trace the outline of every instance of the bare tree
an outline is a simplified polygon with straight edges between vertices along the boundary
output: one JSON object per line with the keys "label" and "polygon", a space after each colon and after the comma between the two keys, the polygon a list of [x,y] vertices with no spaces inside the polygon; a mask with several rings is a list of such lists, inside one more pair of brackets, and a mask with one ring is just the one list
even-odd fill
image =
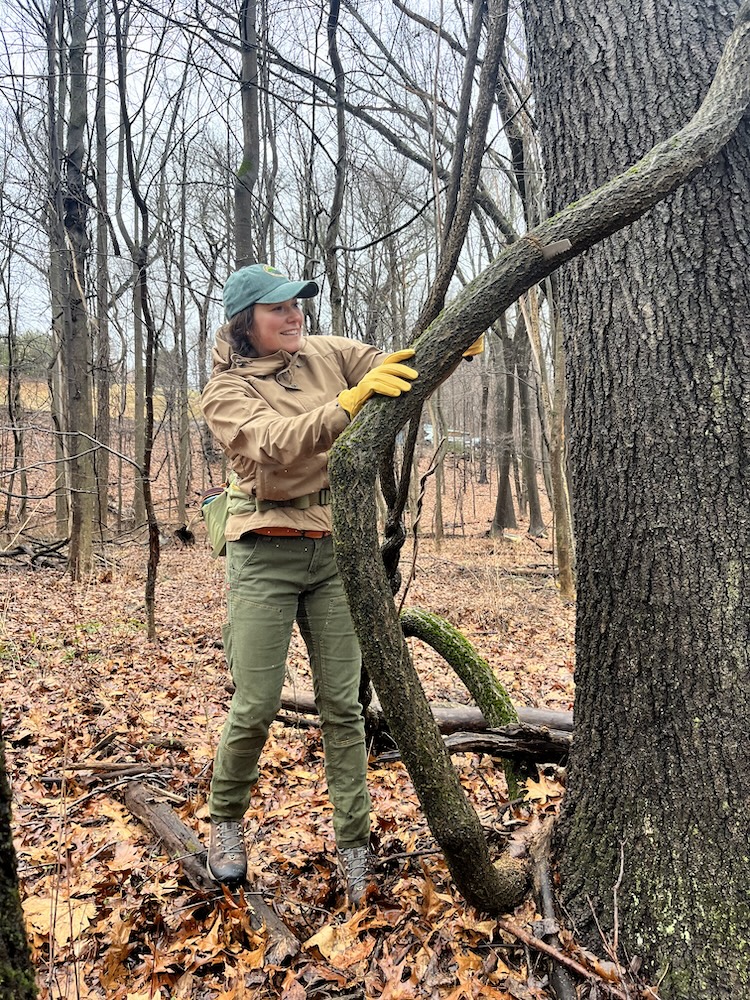
{"label": "bare tree", "polygon": [[0,181],[0,244],[3,250],[0,260],[0,284],[7,326],[5,342],[5,352],[7,360],[7,413],[13,439],[13,463],[7,480],[5,508],[3,514],[3,526],[7,530],[10,525],[13,502],[17,478],[18,504],[18,518],[21,522],[25,516],[28,485],[24,459],[25,448],[23,407],[21,393],[20,348],[17,327],[17,301],[12,289],[13,266],[16,261],[15,245],[18,238],[16,222],[9,211],[5,185]]}
{"label": "bare tree", "polygon": [[242,134],[243,143],[241,164],[236,173],[234,189],[235,195],[234,219],[236,267],[241,267],[255,262],[257,252],[253,239],[254,202],[253,197],[259,174],[260,152],[258,96],[258,62],[257,53],[258,41],[256,21],[257,17],[257,0],[242,0],[239,13],[239,37],[241,60],[240,86]]}
{"label": "bare tree", "polygon": [[[530,363],[530,341],[524,324],[523,335],[514,342],[514,356],[521,425],[521,456],[523,468],[524,482],[528,497],[529,511],[529,524],[528,533],[533,537],[542,537],[546,532],[539,496],[533,427],[533,416],[538,409],[531,403],[536,386],[532,381],[532,373]],[[564,359],[560,359],[562,367],[564,373]]]}
{"label": "bare tree", "polygon": [[108,498],[110,455],[110,388],[112,375],[110,360],[110,333],[108,312],[109,300],[109,238],[107,140],[106,94],[107,48],[107,5],[105,0],[97,0],[97,74],[95,114],[96,150],[96,323],[94,381],[96,393],[96,438],[105,446],[96,453],[96,476],[98,495],[98,519],[101,531],[106,531],[108,520]]}
{"label": "bare tree", "polygon": [[522,316],[518,312],[514,334],[510,335],[505,316],[501,317],[498,324],[500,344],[502,348],[502,362],[497,379],[505,379],[504,392],[498,394],[496,424],[496,446],[498,458],[498,490],[491,531],[495,535],[501,535],[504,528],[516,529],[517,524],[511,486],[511,471],[514,443],[515,389],[515,342],[525,334]]}
{"label": "bare tree", "polygon": [[66,140],[65,175],[60,181],[64,186],[60,194],[65,241],[63,257],[66,263],[63,308],[63,368],[66,392],[69,460],[70,464],[70,528],[69,571],[75,580],[89,574],[92,566],[95,488],[95,478],[92,445],[94,438],[92,372],[92,353],[89,318],[86,302],[86,277],[89,246],[88,225],[88,197],[85,174],[87,155],[87,84],[85,62],[88,0],[74,0],[70,29],[69,70],[69,115]]}
{"label": "bare tree", "polygon": [[[558,317],[555,298],[552,294],[546,295],[551,328],[550,347],[551,360],[548,364],[542,339],[540,313],[537,290],[532,287],[519,302],[535,357],[542,402],[542,410],[549,436],[550,476],[554,503],[556,551],[559,569],[558,577],[561,597],[569,601],[575,599],[575,551],[567,470],[567,450],[565,444],[565,417],[567,397],[565,374],[562,328]],[[553,384],[550,388],[548,371],[551,367]],[[551,277],[547,284],[551,288]]]}
{"label": "bare tree", "polygon": [[[137,168],[131,116],[127,104],[126,63],[126,48],[121,9],[116,2],[113,6],[117,63],[117,74],[123,144],[129,189],[139,222],[136,239],[128,239],[135,277],[134,298],[145,326],[146,336],[144,356],[145,397],[145,417],[143,433],[143,458],[139,468],[138,477],[143,497],[148,528],[149,550],[145,595],[148,635],[153,640],[156,634],[155,607],[156,578],[160,554],[159,528],[154,503],[151,479],[154,440],[154,393],[158,338],[150,297],[149,274],[149,256],[153,235],[151,227],[151,211],[142,190],[143,181]],[[165,131],[163,151],[156,176],[163,176],[180,105],[181,88],[178,84]],[[183,83],[188,69],[186,62],[183,74]]]}

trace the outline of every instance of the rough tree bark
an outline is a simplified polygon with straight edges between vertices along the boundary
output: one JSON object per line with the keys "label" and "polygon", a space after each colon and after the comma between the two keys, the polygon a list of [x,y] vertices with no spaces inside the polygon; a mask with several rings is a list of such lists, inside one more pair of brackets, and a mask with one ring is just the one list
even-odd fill
{"label": "rough tree bark", "polygon": [[[347,592],[365,661],[427,817],[460,891],[473,904],[494,913],[506,906],[515,891],[490,862],[477,818],[461,792],[408,654],[379,552],[374,479],[385,452],[392,450],[397,432],[460,361],[461,353],[527,289],[551,271],[637,219],[696,174],[730,140],[750,102],[750,4],[746,3],[736,30],[729,41],[712,86],[701,107],[685,127],[656,146],[634,166],[564,210],[509,247],[445,309],[416,344],[415,366],[421,373],[410,392],[395,400],[373,399],[332,448],[330,460],[337,560]],[[741,601],[742,566],[737,564],[726,577],[734,600]],[[748,823],[744,811],[724,818],[725,825]],[[676,676],[662,691],[667,698],[680,692]],[[626,702],[639,717],[642,707],[627,692]],[[683,536],[679,530],[672,535],[674,553],[683,559],[677,543]],[[641,629],[646,632],[654,620],[640,618]],[[710,720],[701,703],[701,729]],[[747,864],[737,878],[747,887]],[[746,510],[733,526],[746,524]],[[725,405],[729,390],[716,397]],[[599,617],[605,636],[608,619]],[[665,520],[662,538],[670,539]],[[601,437],[608,442],[608,429],[602,428]],[[693,750],[696,763],[704,759]],[[592,604],[592,623],[598,607]],[[702,219],[703,208],[692,219]]]}
{"label": "rough tree bark", "polygon": [[[750,632],[750,468],[748,464],[750,387],[750,134],[747,116],[734,138],[706,170],[630,228],[559,272],[560,298],[567,341],[572,423],[571,451],[579,561],[576,732],[565,809],[558,835],[564,902],[579,928],[614,937],[618,924],[623,956],[644,955],[664,1000],[699,1000],[745,996],[750,982],[750,747],[747,740],[750,694],[748,639]],[[740,4],[735,0],[719,5],[686,0],[670,5],[580,0],[573,9],[559,2],[527,0],[528,26],[535,92],[554,210],[621,170],[693,112],[705,93]]]}
{"label": "rough tree bark", "polygon": [[6,773],[2,727],[0,719],[0,1000],[32,1000],[36,995],[35,978],[26,937],[17,885],[16,860],[11,827],[11,793]]}

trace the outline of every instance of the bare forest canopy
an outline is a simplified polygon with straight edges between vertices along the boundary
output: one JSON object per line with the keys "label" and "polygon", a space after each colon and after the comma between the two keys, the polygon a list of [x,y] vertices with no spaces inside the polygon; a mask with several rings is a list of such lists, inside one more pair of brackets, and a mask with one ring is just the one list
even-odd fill
{"label": "bare forest canopy", "polygon": [[[224,474],[195,400],[210,373],[212,333],[222,321],[221,286],[236,264],[261,259],[320,283],[323,294],[306,305],[309,334],[335,333],[362,339],[389,351],[402,347],[503,248],[544,217],[544,198],[520,12],[499,7],[490,25],[478,9],[467,23],[464,11],[410,10],[371,3],[325,7],[246,3],[239,12],[114,4],[106,10],[80,0],[46,9],[21,2],[8,4],[2,115],[6,156],[0,181],[0,269],[7,306],[0,313],[0,344],[6,419],[1,423],[3,524],[70,538],[69,569],[75,577],[91,565],[94,542],[126,527],[148,527],[151,548],[145,594],[152,620],[159,538],[191,520],[201,491]],[[494,482],[498,494],[490,530],[500,533],[529,508],[532,534],[545,534],[539,488],[553,501],[562,592],[573,596],[570,515],[564,473],[561,339],[550,323],[543,288],[490,325],[485,351],[436,392],[424,412],[417,443],[426,462],[434,452],[441,495],[443,454],[453,452],[474,463],[479,482]],[[37,410],[48,410],[57,479],[52,492],[35,482],[32,454]],[[47,406],[20,385],[41,376],[50,387]],[[440,506],[431,530],[444,531]]]}

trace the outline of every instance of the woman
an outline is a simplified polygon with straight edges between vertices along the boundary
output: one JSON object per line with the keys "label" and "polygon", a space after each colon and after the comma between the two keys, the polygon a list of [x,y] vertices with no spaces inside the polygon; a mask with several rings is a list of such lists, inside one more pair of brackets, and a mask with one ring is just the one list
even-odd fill
{"label": "woman", "polygon": [[415,353],[407,349],[384,359],[374,347],[340,337],[305,337],[299,300],[319,293],[315,282],[293,282],[272,266],[256,264],[232,273],[223,288],[227,324],[219,330],[213,354],[214,370],[201,398],[205,417],[235,472],[226,527],[228,616],[223,639],[235,689],[215,760],[209,802],[211,825],[207,868],[215,880],[231,885],[242,883],[248,870],[241,823],[258,776],[258,760],[279,705],[293,623],[296,619],[310,656],[315,697],[320,716],[337,852],[351,904],[359,904],[370,882],[370,801],[366,783],[367,762],[362,711],[358,698],[360,654],[343,588],[334,563],[327,471],[327,450],[373,393],[396,396],[409,389],[418,372],[400,363]]}

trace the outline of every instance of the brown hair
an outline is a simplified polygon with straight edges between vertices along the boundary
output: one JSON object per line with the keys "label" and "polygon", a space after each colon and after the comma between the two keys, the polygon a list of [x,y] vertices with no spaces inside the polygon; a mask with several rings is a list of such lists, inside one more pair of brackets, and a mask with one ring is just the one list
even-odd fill
{"label": "brown hair", "polygon": [[246,357],[258,357],[257,351],[251,343],[250,334],[254,317],[254,306],[252,305],[237,314],[228,322],[226,335],[233,353]]}

